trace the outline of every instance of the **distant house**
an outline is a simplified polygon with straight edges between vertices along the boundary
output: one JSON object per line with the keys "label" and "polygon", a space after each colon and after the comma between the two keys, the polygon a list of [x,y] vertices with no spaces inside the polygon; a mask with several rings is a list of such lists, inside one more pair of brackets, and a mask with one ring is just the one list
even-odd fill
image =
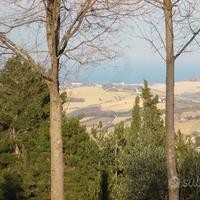
{"label": "distant house", "polygon": [[166,101],[165,97],[159,97],[158,101],[160,102],[158,103],[165,103]]}
{"label": "distant house", "polygon": [[73,86],[77,86],[75,87],[81,86],[84,84],[80,82],[74,82],[70,84]]}
{"label": "distant house", "polygon": [[123,82],[119,83],[112,83],[113,86],[124,86],[126,84]]}
{"label": "distant house", "polygon": [[141,94],[141,89],[140,88],[136,88],[135,92],[137,93],[135,94]]}

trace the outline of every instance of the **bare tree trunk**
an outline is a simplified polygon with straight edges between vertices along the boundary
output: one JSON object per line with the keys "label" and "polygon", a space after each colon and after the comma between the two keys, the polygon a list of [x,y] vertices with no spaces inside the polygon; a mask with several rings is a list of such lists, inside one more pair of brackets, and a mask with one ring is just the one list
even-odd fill
{"label": "bare tree trunk", "polygon": [[169,196],[169,200],[178,200],[179,198],[179,180],[177,174],[176,166],[175,151],[175,140],[174,119],[174,66],[175,62],[174,51],[174,42],[173,27],[172,4],[171,0],[165,0],[164,3],[165,26],[166,30],[166,69],[167,67],[166,76],[166,117],[165,121],[166,127],[166,141],[167,163],[168,182]]}
{"label": "bare tree trunk", "polygon": [[60,37],[60,8],[61,0],[54,0],[52,1],[47,1],[46,16],[47,23],[46,21],[47,41],[49,50],[51,58],[51,66],[50,75],[51,81],[48,83],[50,95],[50,126],[51,148],[51,200],[64,200],[64,171],[63,152],[62,129],[62,108],[60,96],[59,91],[59,75],[58,77],[59,71],[59,51],[58,49]]}
{"label": "bare tree trunk", "polygon": [[61,101],[60,99],[58,86],[57,82],[51,82],[49,86],[50,96],[50,127],[51,147],[51,200],[64,200],[64,170],[63,155],[63,151],[62,130],[62,114]]}
{"label": "bare tree trunk", "polygon": [[175,140],[174,121],[174,62],[172,61],[173,62],[167,64],[167,70],[166,89],[166,141],[167,161],[167,166],[168,178],[169,196],[169,200],[178,200],[179,198],[179,181],[176,168],[175,149]]}

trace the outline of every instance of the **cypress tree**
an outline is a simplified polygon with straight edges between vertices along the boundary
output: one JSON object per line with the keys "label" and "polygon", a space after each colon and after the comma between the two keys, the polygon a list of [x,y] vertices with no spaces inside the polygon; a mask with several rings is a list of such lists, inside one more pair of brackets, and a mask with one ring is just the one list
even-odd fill
{"label": "cypress tree", "polygon": [[149,143],[154,146],[162,146],[164,145],[165,133],[164,125],[163,121],[161,117],[161,111],[157,108],[158,100],[159,99],[158,95],[153,96],[148,85],[147,81],[144,81],[144,85],[142,89],[141,100],[142,98],[143,104],[142,121],[142,125],[141,130],[145,136],[146,139],[150,140]]}
{"label": "cypress tree", "polygon": [[[124,176],[127,177],[124,183],[128,182],[125,188],[127,188],[124,192],[125,199],[144,200],[164,199],[167,193],[167,179],[165,165],[166,160],[165,157],[164,136],[165,138],[164,126],[160,111],[157,107],[158,101],[158,96],[154,96],[151,91],[148,85],[147,81],[144,81],[144,86],[140,89],[142,89],[142,93],[140,97],[143,103],[143,107],[139,110],[139,97],[136,98],[136,103],[133,109],[133,113],[137,113],[132,115],[132,121],[130,130],[127,136],[127,153],[124,159],[124,169],[125,173]],[[132,133],[135,127],[137,134],[132,138]]]}
{"label": "cypress tree", "polygon": [[141,114],[140,116],[141,109],[139,104],[140,102],[140,98],[138,95],[135,99],[135,104],[132,111],[132,117],[131,126],[131,130],[134,131],[132,132],[136,134],[140,131],[141,125]]}

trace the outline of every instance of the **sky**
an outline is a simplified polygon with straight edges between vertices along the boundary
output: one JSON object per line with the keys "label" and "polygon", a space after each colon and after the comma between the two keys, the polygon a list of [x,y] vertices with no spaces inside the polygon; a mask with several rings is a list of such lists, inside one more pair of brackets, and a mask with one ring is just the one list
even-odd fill
{"label": "sky", "polygon": [[[84,67],[80,68],[78,77],[77,75],[74,81],[89,83],[118,83],[122,82],[127,83],[140,83],[146,80],[151,83],[161,83],[165,82],[166,78],[165,74],[166,70],[166,66],[165,62],[153,48],[149,42],[138,36],[141,36],[140,27],[142,30],[142,32],[150,38],[149,34],[151,29],[150,28],[149,23],[147,24],[142,21],[137,21],[130,20],[126,21],[127,25],[123,27],[124,31],[122,31],[120,38],[122,42],[122,47],[120,50],[122,54],[120,58],[115,61],[108,63],[103,63],[99,65],[91,67]],[[187,50],[191,52],[181,54],[176,61],[175,66],[175,80],[177,81],[188,80],[196,78],[200,78],[200,46],[194,46],[194,43],[192,43]],[[191,36],[185,24],[183,25],[179,23],[174,23],[175,48],[180,47],[180,43],[182,46]],[[163,38],[164,39],[165,34],[164,21],[162,15],[155,13],[148,19],[151,23],[153,21]],[[195,27],[199,27],[199,22],[197,19],[197,23],[191,24]],[[196,39],[199,45],[200,43],[200,35]],[[155,40],[156,38],[155,34],[157,32],[154,29],[153,36]],[[195,15],[199,20],[199,11]],[[164,50],[161,50],[163,56],[165,57],[165,53]],[[197,0],[198,6],[200,6],[199,2]],[[187,39],[182,40],[185,36]],[[177,40],[177,38],[181,38],[181,40]],[[126,28],[130,26],[131,28]],[[159,46],[157,42],[157,47]]]}
{"label": "sky", "polygon": [[[90,67],[83,67],[79,69],[79,73],[74,77],[73,81],[88,83],[122,83],[120,82],[129,83],[140,83],[146,80],[152,83],[161,83],[165,82],[165,72],[166,70],[165,63],[159,55],[153,51],[149,43],[139,38],[134,38],[131,42],[129,40],[129,45],[125,47],[122,56],[116,61],[108,63],[103,63],[103,64]],[[193,51],[195,52],[187,53],[183,54],[177,59],[175,69],[175,77],[176,81],[187,80],[195,78],[200,78],[200,51]]]}
{"label": "sky", "polygon": [[[98,65],[94,65],[87,67],[78,67],[78,73],[70,72],[74,75],[67,79],[67,81],[90,83],[118,83],[122,82],[127,83],[141,83],[144,79],[150,82],[150,83],[165,82],[165,72],[166,70],[165,63],[159,55],[155,53],[151,46],[148,42],[141,38],[135,37],[137,31],[127,28],[132,25],[132,21],[126,20],[127,27],[124,27],[120,37],[122,44],[120,49],[121,57],[113,61],[102,63]],[[190,53],[184,54],[181,55],[176,62],[175,71],[175,79],[178,81],[183,80],[187,80],[200,77],[200,46],[198,51],[194,51]],[[27,32],[23,30],[20,30],[13,33],[12,35],[16,42],[20,42],[22,46],[32,46],[32,42],[35,46],[35,40],[30,40],[31,37],[35,37],[36,35],[30,36],[30,32]],[[34,58],[39,61],[45,56],[38,54]],[[44,45],[43,35],[41,33],[41,46],[46,46],[46,44]],[[139,23],[139,26],[144,27],[145,32],[148,32],[144,24]],[[65,82],[65,74],[64,72],[60,75]],[[163,23],[159,26],[160,30],[164,31],[163,27]],[[0,8],[1,12],[4,8]],[[200,41],[200,37],[196,38]],[[22,40],[26,37],[26,41]],[[135,26],[135,29],[139,28]],[[163,20],[157,19],[159,21]],[[22,38],[19,36],[23,36]]]}

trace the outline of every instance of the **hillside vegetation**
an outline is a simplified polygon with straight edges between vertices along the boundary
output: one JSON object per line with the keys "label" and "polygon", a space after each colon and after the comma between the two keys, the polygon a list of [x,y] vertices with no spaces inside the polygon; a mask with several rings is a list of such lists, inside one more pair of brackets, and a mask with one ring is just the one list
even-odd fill
{"label": "hillside vegetation", "polygon": [[[167,199],[167,176],[165,164],[166,160],[165,153],[165,128],[163,122],[161,110],[157,107],[159,99],[157,95],[153,95],[146,81],[141,89],[141,94],[137,96],[125,93],[121,93],[133,98],[134,105],[131,111],[131,121],[130,125],[126,125],[122,122],[118,123],[112,132],[104,128],[100,121],[89,133],[85,126],[81,125],[79,118],[67,118],[63,112],[62,125],[62,132],[64,140],[65,180],[65,199],[74,200],[144,200],[160,200]],[[0,73],[0,168],[0,200],[46,200],[50,199],[50,140],[48,132],[49,128],[49,94],[46,86],[39,75],[32,71],[28,64],[23,62],[17,57],[9,60],[4,68]],[[186,139],[179,130],[176,137],[176,150],[179,174],[181,178],[180,186],[180,200],[189,200],[198,199],[200,194],[200,189],[194,183],[198,184],[196,177],[200,177],[200,155],[196,150],[199,143],[195,143],[191,142],[190,138]]]}

